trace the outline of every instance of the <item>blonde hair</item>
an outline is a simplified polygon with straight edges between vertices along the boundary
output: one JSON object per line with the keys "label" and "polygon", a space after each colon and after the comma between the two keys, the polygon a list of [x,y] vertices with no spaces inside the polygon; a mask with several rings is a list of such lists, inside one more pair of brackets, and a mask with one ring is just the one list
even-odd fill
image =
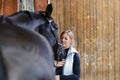
{"label": "blonde hair", "polygon": [[62,32],[60,36],[61,39],[62,35],[66,33],[70,38],[72,41],[71,45],[74,46],[74,33],[70,30],[66,30]]}

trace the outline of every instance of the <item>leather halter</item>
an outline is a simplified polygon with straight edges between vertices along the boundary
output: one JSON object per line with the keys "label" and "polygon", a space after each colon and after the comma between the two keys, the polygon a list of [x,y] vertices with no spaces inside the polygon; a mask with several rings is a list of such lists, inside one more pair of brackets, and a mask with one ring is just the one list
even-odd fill
{"label": "leather halter", "polygon": [[58,45],[57,53],[58,57],[57,61],[61,60],[59,58],[60,54],[64,60],[65,53],[61,43],[59,42],[61,42],[58,36],[54,31],[54,29],[52,25],[53,19],[51,18],[49,19],[48,17],[47,19],[50,25],[51,30],[56,40],[57,45]]}

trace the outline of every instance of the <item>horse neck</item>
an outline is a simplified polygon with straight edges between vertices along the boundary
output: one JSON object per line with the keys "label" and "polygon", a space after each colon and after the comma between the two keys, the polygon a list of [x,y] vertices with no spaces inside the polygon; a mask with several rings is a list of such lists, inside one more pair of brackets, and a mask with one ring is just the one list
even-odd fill
{"label": "horse neck", "polygon": [[12,24],[26,28],[33,30],[36,30],[34,29],[45,22],[43,14],[43,12],[38,12],[40,13],[36,12],[37,13],[33,12],[25,11],[21,11],[19,12],[18,12],[12,15],[8,16],[10,21],[12,22]]}

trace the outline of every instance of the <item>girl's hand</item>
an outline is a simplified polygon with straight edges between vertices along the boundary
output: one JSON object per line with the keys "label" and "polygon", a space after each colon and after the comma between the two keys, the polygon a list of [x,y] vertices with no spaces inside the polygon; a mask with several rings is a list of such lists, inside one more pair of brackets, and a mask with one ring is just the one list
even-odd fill
{"label": "girl's hand", "polygon": [[56,75],[55,78],[55,80],[60,80],[60,79],[59,75]]}
{"label": "girl's hand", "polygon": [[54,62],[56,67],[60,67],[64,65],[65,61],[64,59],[61,61],[56,61]]}

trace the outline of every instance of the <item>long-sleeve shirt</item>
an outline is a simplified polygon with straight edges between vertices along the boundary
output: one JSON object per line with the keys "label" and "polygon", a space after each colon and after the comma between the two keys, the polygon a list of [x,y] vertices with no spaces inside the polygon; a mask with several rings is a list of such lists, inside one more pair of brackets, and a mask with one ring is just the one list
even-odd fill
{"label": "long-sleeve shirt", "polygon": [[[76,54],[75,52],[73,59],[74,63],[73,61],[73,65],[72,69],[73,67],[72,71],[73,69],[73,74],[69,75],[63,75],[63,66],[61,67],[57,67],[56,70],[56,75],[60,75],[60,80],[79,80],[80,76],[80,59],[77,52]],[[68,49],[65,51],[68,52]]]}

